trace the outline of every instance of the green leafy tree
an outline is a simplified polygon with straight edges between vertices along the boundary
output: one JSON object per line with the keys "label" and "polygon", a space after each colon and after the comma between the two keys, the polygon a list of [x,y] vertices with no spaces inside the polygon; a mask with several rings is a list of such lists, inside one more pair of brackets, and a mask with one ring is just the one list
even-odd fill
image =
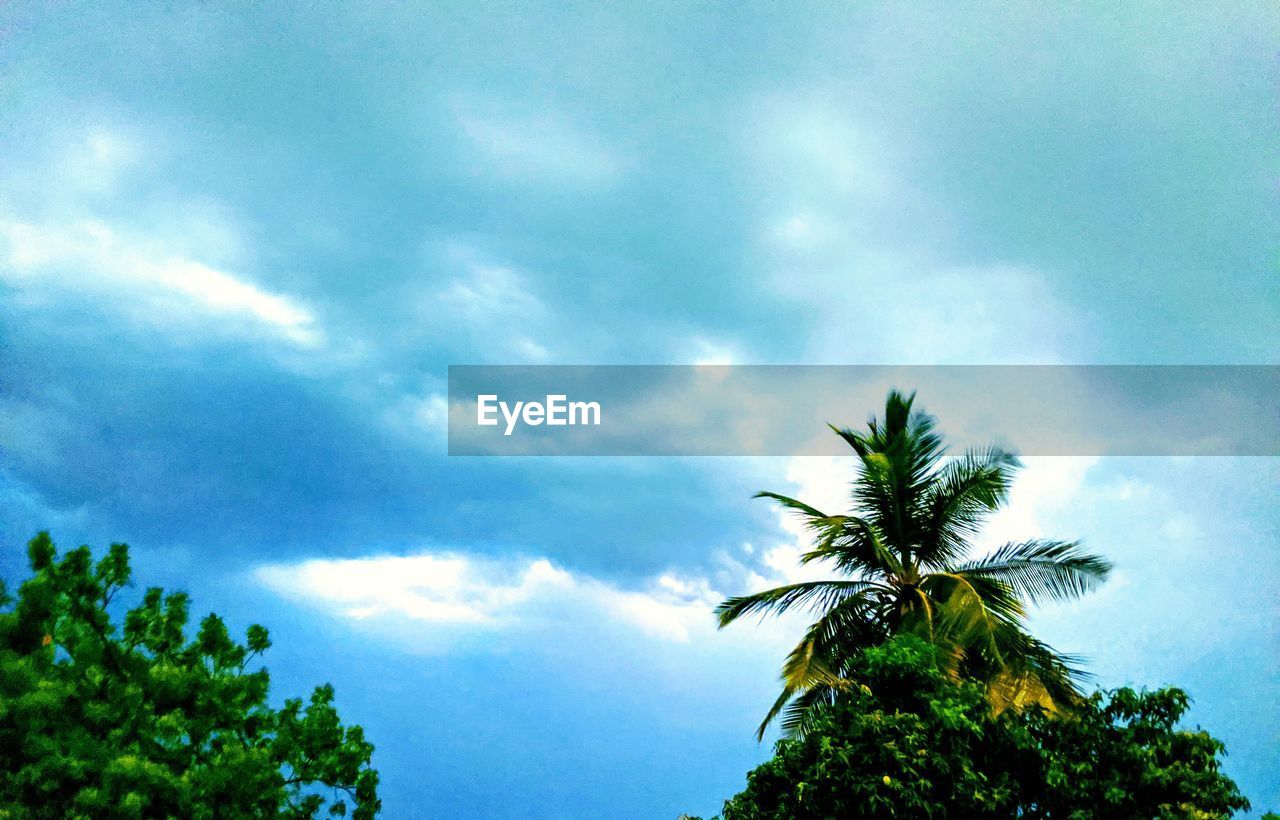
{"label": "green leafy tree", "polygon": [[1225,744],[1203,731],[1177,728],[1191,701],[1185,691],[1170,687],[1148,692],[1124,688],[1107,693],[1096,693],[1064,719],[1054,719],[1037,710],[1023,722],[1030,733],[1038,765],[1037,790],[1025,816],[1080,819],[1103,817],[1220,818],[1250,807],[1233,782],[1220,771],[1219,755],[1225,754]]}
{"label": "green leafy tree", "polygon": [[334,692],[328,685],[317,687],[306,702],[292,698],[278,710],[267,706],[268,672],[250,665],[271,645],[265,628],[251,625],[243,644],[234,641],[221,618],[210,613],[188,639],[188,596],[150,588],[119,625],[111,617],[112,604],[131,578],[127,545],[116,544],[96,563],[87,546],[59,556],[47,532],[39,534],[27,546],[32,576],[22,583],[15,599],[0,587],[0,817],[27,818],[172,817],[312,817],[322,812],[370,819],[378,811],[377,774],[369,765],[373,749],[358,726],[344,727],[333,704]]}
{"label": "green leafy tree", "polygon": [[799,515],[815,539],[803,562],[825,561],[844,578],[792,584],[724,601],[716,610],[721,628],[748,614],[777,614],[803,606],[818,616],[783,664],[783,690],[758,729],[758,738],[781,713],[786,732],[805,732],[809,713],[818,704],[832,702],[848,681],[848,664],[861,650],[899,634],[915,634],[944,648],[948,674],[985,681],[989,700],[999,709],[1036,702],[1051,708],[1079,697],[1077,659],[1060,654],[1025,629],[1025,603],[1048,599],[1067,599],[1089,591],[1107,577],[1111,564],[1074,543],[1040,539],[1004,545],[986,557],[969,560],[970,541],[990,514],[1003,506],[1019,463],[1014,455],[994,447],[949,459],[932,417],[912,410],[914,394],[889,393],[883,419],[870,418],[867,431],[831,427],[857,454],[857,475],[852,487],[852,512],[831,515],[799,500],[770,492],[759,493]]}
{"label": "green leafy tree", "polygon": [[840,817],[879,818],[1002,818],[1091,820],[1095,818],[1225,818],[1250,805],[1218,767],[1223,745],[1203,731],[1177,728],[1187,704],[1187,694],[1174,688],[1140,693],[1127,688],[1083,699],[1068,717],[1051,716],[1037,706],[994,714],[980,685],[953,681],[946,672],[942,650],[917,638],[906,635],[860,653],[849,665],[851,686],[832,704],[816,707],[807,734],[778,741],[774,757],[749,773],[746,790],[724,803],[723,820],[801,820]]}

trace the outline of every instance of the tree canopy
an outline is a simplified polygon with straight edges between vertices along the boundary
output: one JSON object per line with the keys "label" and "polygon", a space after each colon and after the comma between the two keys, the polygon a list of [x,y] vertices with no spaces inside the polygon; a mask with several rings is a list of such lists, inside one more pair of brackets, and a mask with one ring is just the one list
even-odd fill
{"label": "tree canopy", "polygon": [[749,773],[746,789],[724,803],[723,820],[798,820],[839,817],[888,818],[914,817],[929,818],[1225,818],[1250,805],[1219,766],[1224,744],[1202,731],[1177,726],[1189,703],[1186,692],[1173,688],[1142,692],[1126,688],[1083,698],[1068,716],[1053,716],[1038,706],[993,713],[979,684],[950,678],[940,648],[906,635],[858,653],[847,667],[851,687],[836,702],[815,707],[808,733],[778,741],[773,758]]}
{"label": "tree canopy", "polygon": [[813,707],[834,701],[849,677],[847,667],[863,650],[899,634],[915,634],[941,647],[949,675],[983,681],[996,708],[1039,703],[1051,709],[1078,699],[1080,671],[1074,658],[1061,654],[1029,633],[1025,625],[1026,603],[1074,598],[1101,584],[1112,567],[1107,560],[1087,552],[1078,543],[1039,539],[1007,544],[984,557],[970,558],[971,540],[989,515],[1003,506],[1019,463],[1015,456],[995,446],[950,459],[931,416],[913,410],[914,396],[891,391],[881,419],[871,418],[865,431],[832,427],[858,457],[850,511],[833,515],[797,499],[771,492],[758,493],[798,515],[814,538],[813,548],[801,557],[804,562],[824,562],[843,577],[788,585],[726,600],[716,610],[721,627],[750,614],[777,614],[795,608],[808,608],[818,616],[782,665],[783,691],[758,728],[758,738],[779,714],[785,731],[804,733]]}
{"label": "tree canopy", "polygon": [[268,705],[269,673],[254,663],[271,644],[266,628],[250,625],[243,644],[234,640],[222,619],[210,613],[188,637],[188,596],[151,587],[118,624],[112,616],[131,577],[128,546],[116,543],[96,562],[86,545],[59,556],[47,532],[38,534],[27,546],[32,574],[12,597],[0,584],[0,817],[33,818],[163,817],[314,817],[322,811],[368,819],[378,812],[377,773],[369,766],[373,749],[359,726],[344,726],[334,705],[334,691],[329,685],[317,686],[306,701],[290,698],[278,709]]}

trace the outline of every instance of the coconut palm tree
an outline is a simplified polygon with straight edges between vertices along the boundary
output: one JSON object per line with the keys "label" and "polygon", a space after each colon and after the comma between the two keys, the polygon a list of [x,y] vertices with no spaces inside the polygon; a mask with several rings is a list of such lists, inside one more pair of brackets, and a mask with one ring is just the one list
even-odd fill
{"label": "coconut palm tree", "polygon": [[802,562],[827,561],[842,578],[793,584],[727,600],[715,609],[721,628],[747,615],[780,614],[794,608],[809,608],[817,617],[782,665],[783,691],[758,728],[758,739],[780,714],[785,732],[802,734],[814,706],[833,700],[848,683],[844,674],[848,661],[860,650],[906,632],[936,643],[949,674],[984,680],[994,710],[1036,702],[1055,710],[1079,698],[1077,658],[1061,654],[1029,634],[1025,626],[1026,603],[1074,598],[1102,583],[1112,567],[1107,560],[1083,551],[1078,543],[1038,539],[1004,545],[984,557],[969,558],[971,543],[987,516],[1002,506],[1020,461],[997,446],[949,458],[932,416],[912,411],[914,396],[891,391],[887,399],[883,419],[870,418],[866,431],[832,427],[851,447],[859,460],[850,514],[830,515],[794,498],[768,492],[759,493],[800,516],[815,541]]}

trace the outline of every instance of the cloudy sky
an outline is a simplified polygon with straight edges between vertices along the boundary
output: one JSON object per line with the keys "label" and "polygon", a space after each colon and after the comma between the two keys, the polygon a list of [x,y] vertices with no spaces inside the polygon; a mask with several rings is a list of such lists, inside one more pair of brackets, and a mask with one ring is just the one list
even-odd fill
{"label": "cloudy sky", "polygon": [[[277,642],[268,658],[278,696],[332,680],[346,716],[369,729],[389,817],[663,817],[715,810],[768,750],[752,739],[794,623],[714,631],[708,611],[720,597],[795,576],[799,534],[750,494],[764,487],[840,504],[849,464],[826,459],[450,458],[444,454],[447,364],[889,363],[1275,363],[1280,357],[1280,276],[1276,276],[1276,85],[1280,16],[1265,3],[1065,8],[789,3],[485,4],[417,5],[7,4],[0,19],[0,570],[17,578],[27,537],[47,527],[62,544],[131,542],[140,585],[178,585],[237,625],[265,622]],[[1038,613],[1035,624],[1059,648],[1089,655],[1102,685],[1180,683],[1196,698],[1193,716],[1229,743],[1228,768],[1259,808],[1280,808],[1280,643],[1276,563],[1280,469],[1275,458],[1078,459],[1035,459],[983,543],[1036,534],[1084,539],[1119,567],[1102,593]]]}

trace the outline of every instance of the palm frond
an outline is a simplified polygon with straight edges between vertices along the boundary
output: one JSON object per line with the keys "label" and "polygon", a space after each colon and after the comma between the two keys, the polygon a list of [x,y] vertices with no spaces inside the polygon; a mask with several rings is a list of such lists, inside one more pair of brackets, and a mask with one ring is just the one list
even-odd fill
{"label": "palm frond", "polygon": [[825,692],[834,692],[842,686],[842,680],[829,666],[816,656],[823,651],[810,634],[789,654],[783,669],[783,690],[762,721],[756,732],[757,741],[761,741],[770,724],[785,712],[783,727],[788,734],[793,734],[799,720],[811,709],[815,699]]}
{"label": "palm frond", "polygon": [[901,565],[895,556],[886,547],[876,528],[869,521],[854,515],[829,515],[798,499],[762,490],[752,497],[771,499],[801,517],[806,528],[815,534],[814,547],[800,558],[802,563],[831,559],[841,571],[851,574],[865,573],[896,574],[901,572]]}
{"label": "palm frond", "polygon": [[999,579],[994,579],[979,575],[971,575],[954,572],[932,573],[929,578],[937,577],[949,580],[953,583],[958,584],[970,591],[981,601],[985,609],[997,620],[1003,622],[1020,622],[1027,612],[1023,602],[1012,588]]}
{"label": "palm frond", "polygon": [[869,418],[866,433],[832,426],[833,430],[853,446],[860,458],[858,474],[853,487],[855,510],[883,533],[886,545],[900,554],[902,563],[908,563],[908,554],[919,541],[919,505],[932,483],[937,464],[945,454],[945,444],[934,430],[935,423],[933,417],[912,410],[915,393],[905,395],[895,389],[887,397],[883,419]]}
{"label": "palm frond", "polygon": [[916,634],[930,642],[935,640],[935,624],[938,614],[937,607],[927,592],[916,586],[911,588],[905,599],[900,599],[898,608],[900,621],[900,629]]}
{"label": "palm frond", "polygon": [[937,612],[932,628],[932,641],[939,645],[960,649],[966,655],[979,651],[998,667],[1005,663],[1003,648],[997,639],[997,633],[1009,625],[1020,625],[1024,613],[1021,603],[1009,588],[997,582],[982,578],[972,578],[952,573],[932,573],[922,580],[921,587],[936,603]]}
{"label": "palm frond", "polygon": [[1005,544],[989,556],[957,566],[954,572],[971,579],[977,577],[1002,582],[1031,602],[1075,598],[1097,587],[1107,578],[1113,566],[1105,558],[1083,551],[1079,542],[1067,542],[1039,539]]}
{"label": "palm frond", "polygon": [[829,684],[839,677],[833,669],[837,662],[836,656],[811,635],[806,635],[788,655],[784,662],[781,677],[789,688],[798,691],[802,691],[817,685]]}
{"label": "palm frond", "polygon": [[803,638],[785,659],[782,670],[783,680],[799,690],[818,683],[828,683],[839,676],[845,661],[859,651],[882,642],[888,636],[881,611],[870,593],[878,590],[869,589],[858,595],[846,599],[826,613],[807,628]]}
{"label": "palm frond", "polygon": [[[882,642],[889,637],[886,615],[891,605],[891,591],[879,584],[872,584],[857,596],[850,597],[832,609],[810,626],[807,634],[815,639],[826,655],[847,657],[851,653]],[[840,668],[836,663],[831,668]]]}
{"label": "palm frond", "polygon": [[720,628],[724,627],[741,617],[753,613],[759,613],[762,617],[769,614],[781,614],[796,606],[806,606],[821,612],[826,612],[842,602],[875,586],[871,581],[823,580],[786,585],[743,596],[729,598],[716,607],[715,612]]}
{"label": "palm frond", "polygon": [[1081,665],[1084,660],[1078,656],[1059,652],[1052,647],[1036,638],[1017,625],[1007,624],[998,630],[995,637],[1002,650],[1002,661],[998,668],[990,665],[983,676],[990,682],[995,680],[999,672],[1009,673],[1015,681],[1019,678],[1033,678],[1056,707],[1068,706],[1082,697],[1080,683],[1089,677]]}
{"label": "palm frond", "polygon": [[754,494],[751,498],[768,498],[776,501],[781,505],[800,515],[806,522],[806,526],[814,526],[816,529],[825,525],[821,523],[813,524],[809,522],[826,522],[842,518],[844,516],[830,516],[797,499],[767,491],[761,491]]}
{"label": "palm frond", "polygon": [[865,434],[849,427],[841,427],[828,423],[827,425],[829,429],[844,440],[854,451],[860,457],[864,457],[870,450],[869,442]]}
{"label": "palm frond", "polygon": [[[1058,651],[1048,644],[1036,638],[1024,629],[1017,625],[1010,624],[1000,630],[996,638],[1006,649],[1010,655],[1023,659],[1021,666],[1041,673],[1052,672],[1048,677],[1062,681],[1072,692],[1076,691],[1076,682],[1089,679],[1092,675],[1082,667],[1085,660],[1083,656]],[[1052,681],[1047,681],[1045,685],[1050,685]]]}
{"label": "palm frond", "polygon": [[921,502],[921,516],[919,558],[928,566],[940,568],[964,555],[968,548],[969,539],[979,531],[987,516],[1002,506],[1007,497],[1014,473],[1021,465],[1016,456],[998,447],[982,450],[971,450],[943,465],[934,476]]}
{"label": "palm frond", "polygon": [[[803,737],[809,730],[819,707],[833,703],[838,693],[838,688],[825,685],[819,685],[806,690],[793,698],[783,712],[780,726],[786,735],[792,737]],[[758,736],[763,737],[763,731]]]}
{"label": "palm frond", "polygon": [[1061,708],[1060,702],[1053,698],[1039,676],[1030,672],[1016,672],[1006,669],[999,672],[987,682],[986,697],[993,714],[998,714],[1011,709],[1015,712],[1020,712],[1033,705],[1038,706],[1051,713],[1058,713]]}
{"label": "palm frond", "polygon": [[813,549],[800,556],[801,563],[808,563],[819,560],[830,560],[843,572],[850,574],[865,574],[884,577],[900,577],[904,570],[900,558],[889,549],[875,527],[861,517],[847,516],[838,528],[833,528],[817,541]]}
{"label": "palm frond", "polygon": [[769,726],[783,711],[786,706],[795,696],[796,690],[789,686],[784,686],[783,690],[768,711],[757,729],[756,736],[757,741],[761,742]]}

